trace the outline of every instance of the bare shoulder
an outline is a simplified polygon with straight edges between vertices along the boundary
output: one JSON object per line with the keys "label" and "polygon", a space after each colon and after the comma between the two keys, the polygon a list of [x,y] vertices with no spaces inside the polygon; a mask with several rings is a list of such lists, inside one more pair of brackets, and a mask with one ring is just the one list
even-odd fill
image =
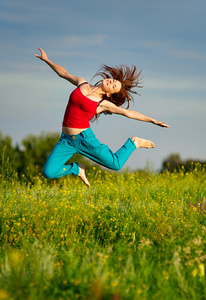
{"label": "bare shoulder", "polygon": [[[78,86],[86,82],[87,82],[84,78],[80,77],[76,77],[76,81],[77,85]],[[86,86],[90,85],[88,84],[86,85],[84,86]]]}
{"label": "bare shoulder", "polygon": [[79,84],[78,83],[78,87],[80,87],[82,93],[86,96],[87,96],[89,89],[89,85],[87,81],[85,80],[81,80]]}

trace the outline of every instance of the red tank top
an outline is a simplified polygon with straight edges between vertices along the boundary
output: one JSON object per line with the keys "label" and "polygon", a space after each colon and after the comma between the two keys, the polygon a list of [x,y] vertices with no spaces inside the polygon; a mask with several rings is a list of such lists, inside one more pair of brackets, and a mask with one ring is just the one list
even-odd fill
{"label": "red tank top", "polygon": [[[96,113],[97,107],[100,101],[98,102],[93,101],[82,94],[81,90],[79,85],[71,94],[65,111],[63,122],[62,125],[67,127],[76,128],[87,128],[91,127],[89,121],[93,118]],[[82,84],[87,84],[87,82],[86,82]]]}

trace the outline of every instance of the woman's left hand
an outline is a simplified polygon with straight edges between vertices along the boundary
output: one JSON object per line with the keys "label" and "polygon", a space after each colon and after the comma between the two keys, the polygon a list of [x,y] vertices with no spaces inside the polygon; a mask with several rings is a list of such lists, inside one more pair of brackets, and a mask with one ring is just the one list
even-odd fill
{"label": "woman's left hand", "polygon": [[153,122],[152,123],[159,126],[167,128],[171,127],[164,122],[156,121],[158,120],[153,120]]}

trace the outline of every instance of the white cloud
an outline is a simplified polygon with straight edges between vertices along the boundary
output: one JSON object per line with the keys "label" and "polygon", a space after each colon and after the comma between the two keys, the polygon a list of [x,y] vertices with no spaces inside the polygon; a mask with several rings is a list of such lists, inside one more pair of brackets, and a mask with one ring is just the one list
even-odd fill
{"label": "white cloud", "polygon": [[[163,52],[166,53],[171,56],[171,55],[177,58],[190,59],[206,60],[206,54],[196,51],[192,51],[192,48],[188,48],[191,49],[191,50],[185,49],[187,50],[182,49],[184,50],[179,49],[178,51],[178,45],[175,40],[169,39],[165,40],[152,40],[142,41],[138,43],[138,46],[148,49],[152,51],[154,50],[154,49],[159,51],[159,53]],[[187,44],[185,44],[185,47],[187,47]]]}
{"label": "white cloud", "polygon": [[69,35],[62,38],[62,44],[66,45],[64,46],[68,46],[71,48],[78,48],[87,46],[91,46],[95,45],[100,46],[104,46],[106,42],[107,36],[104,34],[95,34],[93,35]]}
{"label": "white cloud", "polygon": [[169,76],[164,74],[164,77],[155,78],[147,78],[144,80],[144,84],[147,88],[148,89],[157,90],[155,89],[162,90],[167,90],[180,91],[180,90],[184,91],[199,90],[206,91],[206,86],[205,81],[206,83],[206,78],[197,76],[191,77],[187,76],[189,77],[183,76],[185,77]]}
{"label": "white cloud", "polygon": [[206,54],[200,53],[201,52],[189,51],[173,50],[170,52],[177,57],[182,58],[195,59],[202,60],[206,60]]}
{"label": "white cloud", "polygon": [[152,49],[157,48],[161,49],[165,47],[167,44],[167,43],[161,40],[146,40],[148,41],[143,41],[139,42],[139,45],[143,47],[151,49],[152,47]]}
{"label": "white cloud", "polygon": [[33,1],[26,0],[28,1],[23,0],[15,1],[2,1],[1,5],[0,20],[3,21],[11,23],[25,23],[29,22],[32,23],[36,23],[39,18],[39,17],[44,16],[47,14],[52,14],[50,13],[56,14],[59,10],[59,6],[54,6],[48,5],[45,3],[37,3],[38,1],[33,2]]}
{"label": "white cloud", "polygon": [[17,14],[9,12],[10,13],[6,12],[0,12],[0,20],[3,21],[9,22],[22,23],[26,22],[28,19],[29,18],[25,15],[22,16],[21,14],[21,16]]}

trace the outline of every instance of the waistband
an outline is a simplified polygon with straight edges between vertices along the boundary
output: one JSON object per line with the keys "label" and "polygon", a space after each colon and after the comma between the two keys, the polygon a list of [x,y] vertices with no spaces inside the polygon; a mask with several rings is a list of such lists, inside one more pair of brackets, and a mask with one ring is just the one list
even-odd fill
{"label": "waistband", "polygon": [[88,138],[94,136],[95,136],[93,132],[90,127],[80,133],[76,135],[67,135],[63,133],[62,132],[61,137],[65,138],[66,139],[72,139],[70,138],[74,139],[83,138]]}

